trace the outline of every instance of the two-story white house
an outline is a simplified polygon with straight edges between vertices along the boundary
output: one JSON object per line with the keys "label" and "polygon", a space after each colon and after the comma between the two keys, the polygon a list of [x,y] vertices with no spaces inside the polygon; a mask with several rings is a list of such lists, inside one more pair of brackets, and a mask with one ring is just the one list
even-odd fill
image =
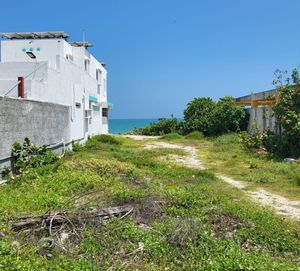
{"label": "two-story white house", "polygon": [[98,61],[94,56],[89,53],[88,48],[92,45],[88,42],[68,42],[69,35],[64,32],[36,32],[32,33],[2,33],[1,48],[0,77],[0,96],[14,97],[18,97],[18,87],[20,83],[18,77],[24,77],[24,98],[32,100],[43,101],[70,106],[72,112],[70,117],[71,137],[72,140],[84,141],[89,136],[97,134],[104,134],[108,133],[108,111],[111,106],[107,101],[107,72],[104,64]]}

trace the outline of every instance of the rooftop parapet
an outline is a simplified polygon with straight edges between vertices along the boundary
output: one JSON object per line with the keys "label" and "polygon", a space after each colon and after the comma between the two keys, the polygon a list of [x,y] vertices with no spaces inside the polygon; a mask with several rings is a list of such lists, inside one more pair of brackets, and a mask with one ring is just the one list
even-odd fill
{"label": "rooftop parapet", "polygon": [[16,32],[0,33],[0,36],[4,38],[14,40],[19,39],[17,40],[28,39],[57,39],[61,38],[63,39],[67,39],[71,36],[67,33],[62,31],[57,31],[53,32]]}

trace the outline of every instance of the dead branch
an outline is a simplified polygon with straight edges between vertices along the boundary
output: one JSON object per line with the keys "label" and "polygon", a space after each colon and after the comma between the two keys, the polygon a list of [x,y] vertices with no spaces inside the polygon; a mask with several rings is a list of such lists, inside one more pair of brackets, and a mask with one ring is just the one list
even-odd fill
{"label": "dead branch", "polygon": [[106,208],[97,209],[99,208],[94,208],[87,210],[75,210],[71,211],[50,213],[39,216],[34,217],[30,216],[26,217],[26,216],[19,218],[17,222],[13,221],[13,227],[14,231],[18,232],[24,230],[32,228],[41,227],[48,230],[51,236],[54,227],[60,227],[64,224],[70,224],[72,227],[74,232],[76,232],[76,227],[74,226],[80,224],[99,218],[104,219],[108,219],[117,216],[121,216],[125,217],[132,212],[133,208],[132,206],[120,206],[116,207]]}

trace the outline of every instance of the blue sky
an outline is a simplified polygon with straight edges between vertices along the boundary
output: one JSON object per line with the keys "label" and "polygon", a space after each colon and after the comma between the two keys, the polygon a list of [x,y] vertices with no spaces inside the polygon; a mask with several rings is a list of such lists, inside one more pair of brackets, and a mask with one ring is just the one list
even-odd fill
{"label": "blue sky", "polygon": [[110,115],[111,118],[146,118],[167,117],[173,114],[180,117],[187,103],[195,97],[208,96],[214,99],[228,95],[241,96],[253,91],[258,91],[272,88],[273,73],[276,68],[289,70],[300,65],[300,0],[188,0],[184,1],[174,0],[140,0],[48,1],[17,1],[11,0],[1,2],[0,31],[50,31],[63,30],[71,34],[71,40],[81,40],[83,28],[87,39],[95,45],[90,51],[99,59],[107,63],[109,74],[109,99],[115,106]]}

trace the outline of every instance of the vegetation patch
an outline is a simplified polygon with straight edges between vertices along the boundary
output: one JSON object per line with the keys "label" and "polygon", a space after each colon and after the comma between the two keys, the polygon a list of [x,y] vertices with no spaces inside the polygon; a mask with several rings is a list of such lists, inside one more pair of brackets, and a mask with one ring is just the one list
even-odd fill
{"label": "vegetation patch", "polygon": [[[94,149],[83,148],[66,156],[53,164],[29,169],[16,179],[0,189],[0,270],[279,270],[295,270],[299,268],[300,243],[299,228],[297,224],[281,218],[249,201],[238,191],[224,184],[209,171],[168,165],[155,158],[172,150],[157,149],[144,151],[143,142],[134,142],[128,139],[117,145],[100,142]],[[236,147],[236,135],[227,135],[223,138],[201,141],[201,144],[210,144],[217,148],[216,156],[223,156],[225,161],[237,151],[237,163],[246,152],[240,147]],[[183,138],[181,144],[198,144],[193,140],[188,140]],[[254,171],[259,170],[262,166],[257,162],[258,168],[250,169]],[[228,142],[229,146],[222,147],[222,142]],[[30,227],[25,226],[24,222],[32,223]]]}
{"label": "vegetation patch", "polygon": [[183,139],[183,136],[182,136],[177,133],[169,133],[171,134],[166,134],[161,137],[161,139],[168,140],[178,140]]}
{"label": "vegetation patch", "polygon": [[190,133],[185,136],[186,139],[191,140],[203,140],[204,138],[204,136],[202,132],[196,131],[194,131]]}

